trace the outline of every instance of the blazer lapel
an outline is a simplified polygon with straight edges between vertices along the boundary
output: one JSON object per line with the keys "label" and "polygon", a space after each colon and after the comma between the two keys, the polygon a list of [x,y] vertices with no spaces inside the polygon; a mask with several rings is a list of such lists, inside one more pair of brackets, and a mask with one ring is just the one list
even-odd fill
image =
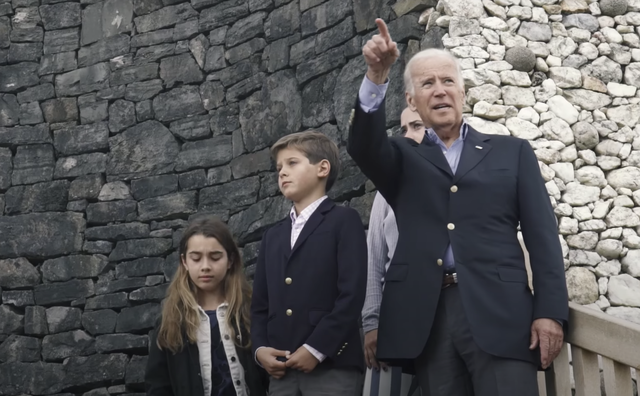
{"label": "blazer lapel", "polygon": [[321,223],[324,219],[325,215],[335,204],[330,198],[326,198],[320,205],[307,221],[302,230],[295,243],[291,252],[291,257],[295,252],[305,241]]}
{"label": "blazer lapel", "polygon": [[429,139],[429,138],[426,134],[421,144],[416,146],[417,152],[423,157],[450,176],[453,177],[451,168],[440,147]]}
{"label": "blazer lapel", "polygon": [[468,126],[467,135],[463,147],[460,159],[454,178],[453,182],[456,183],[467,173],[471,170],[481,161],[482,161],[492,148],[492,146],[487,142],[491,139],[488,135],[482,134],[476,131],[470,126]]}

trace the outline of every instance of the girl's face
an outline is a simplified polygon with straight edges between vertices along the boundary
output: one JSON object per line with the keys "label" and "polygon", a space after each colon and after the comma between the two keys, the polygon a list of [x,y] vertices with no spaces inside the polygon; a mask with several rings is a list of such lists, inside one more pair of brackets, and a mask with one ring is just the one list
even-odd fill
{"label": "girl's face", "polygon": [[224,279],[231,265],[226,251],[216,238],[206,237],[202,235],[194,235],[188,240],[186,253],[182,258],[182,263],[188,272],[190,278],[197,287],[204,292],[214,292],[219,291],[223,284]]}

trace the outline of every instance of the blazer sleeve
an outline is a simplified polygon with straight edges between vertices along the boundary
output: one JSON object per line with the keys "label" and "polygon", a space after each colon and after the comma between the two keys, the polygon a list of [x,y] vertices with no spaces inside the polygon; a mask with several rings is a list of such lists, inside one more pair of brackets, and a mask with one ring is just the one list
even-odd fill
{"label": "blazer sleeve", "polygon": [[347,143],[347,151],[361,170],[374,184],[390,203],[397,192],[397,184],[400,178],[401,166],[401,155],[396,146],[392,144],[386,132],[386,126],[385,102],[374,112],[368,113],[362,110],[358,99],[353,110],[353,116],[350,122],[350,130]]}
{"label": "blazer sleeve", "polygon": [[389,207],[380,193],[376,193],[371,211],[367,236],[368,260],[368,270],[365,303],[362,311],[363,321],[363,328],[365,333],[377,329],[380,307],[382,296],[382,279],[385,273],[385,265],[388,259],[388,248],[384,232],[384,220],[387,214]]}
{"label": "blazer sleeve", "polygon": [[568,319],[568,295],[565,276],[563,256],[558,235],[556,218],[533,150],[527,141],[522,141],[519,160],[518,189],[518,200],[521,232],[530,257],[530,264],[532,273],[534,292],[534,306],[533,319],[544,318],[560,320],[566,324]]}
{"label": "blazer sleeve", "polygon": [[267,253],[266,249],[268,236],[268,231],[263,234],[257,261],[253,284],[253,291],[251,305],[251,334],[252,348],[254,355],[257,349],[261,347],[269,347],[267,332],[267,324],[269,309],[268,293],[265,264],[266,260],[265,257]]}
{"label": "blazer sleeve", "polygon": [[145,384],[146,394],[149,396],[172,396],[174,395],[171,383],[171,376],[169,371],[168,362],[165,351],[160,350],[157,344],[157,329],[152,332],[150,339],[150,347],[145,374]]}
{"label": "blazer sleeve", "polygon": [[358,213],[353,209],[349,208],[340,223],[340,229],[336,237],[338,242],[337,257],[337,285],[338,295],[332,311],[322,318],[305,343],[329,357],[335,357],[341,346],[347,334],[357,326],[365,298],[367,270],[367,249],[365,231]]}

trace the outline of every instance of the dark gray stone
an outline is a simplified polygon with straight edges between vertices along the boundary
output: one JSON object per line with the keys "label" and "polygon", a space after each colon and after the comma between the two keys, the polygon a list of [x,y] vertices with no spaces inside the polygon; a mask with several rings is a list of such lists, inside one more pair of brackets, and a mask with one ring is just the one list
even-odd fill
{"label": "dark gray stone", "polygon": [[628,6],[628,2],[625,0],[600,0],[599,4],[602,14],[608,16],[612,17],[616,16],[623,15],[627,12]]}
{"label": "dark gray stone", "polygon": [[105,122],[83,125],[70,128],[66,128],[54,131],[54,146],[60,155],[72,155],[105,150],[109,149],[109,130]]}
{"label": "dark gray stone", "polygon": [[147,257],[162,256],[170,250],[172,246],[171,240],[156,238],[152,238],[148,239],[144,239],[121,241],[117,242],[116,246],[109,257],[109,261],[120,261]]}
{"label": "dark gray stone", "polygon": [[103,3],[99,2],[88,6],[82,11],[82,44],[87,45],[97,41],[103,37],[102,28],[102,17]]}
{"label": "dark gray stone", "polygon": [[225,87],[227,88],[234,85],[239,82],[252,76],[260,71],[258,66],[261,56],[258,53],[250,58],[239,62],[232,66],[225,69],[220,72],[220,80]]}
{"label": "dark gray stone", "polygon": [[240,104],[240,122],[242,126],[243,139],[247,151],[252,152],[268,147],[284,135],[298,131],[301,126],[301,96],[298,90],[298,84],[291,70],[284,70],[268,76],[261,91],[254,94]]}
{"label": "dark gray stone", "polygon": [[43,360],[48,361],[60,361],[72,356],[82,356],[94,354],[96,352],[94,344],[95,340],[82,330],[76,330],[70,332],[45,336],[42,343],[42,352]]}
{"label": "dark gray stone", "polygon": [[35,212],[58,211],[65,211],[67,204],[67,199],[70,182],[66,180],[58,180],[60,181],[45,182],[27,186],[18,186],[10,188],[5,195],[6,204],[5,209],[5,214],[13,214]]}
{"label": "dark gray stone", "polygon": [[423,37],[424,31],[422,27],[418,22],[418,16],[414,14],[408,14],[391,21],[388,25],[389,32],[395,42],[406,42],[410,39],[414,39],[419,40]]}
{"label": "dark gray stone", "polygon": [[69,200],[90,199],[97,199],[100,191],[104,183],[103,175],[97,174],[95,175],[91,175],[79,177],[72,181],[69,190]]}
{"label": "dark gray stone", "polygon": [[109,255],[113,249],[113,243],[106,241],[85,241],[83,247],[83,251],[90,254],[96,254]]}
{"label": "dark gray stone", "polygon": [[[98,310],[107,309],[122,308],[128,306],[127,293],[123,292],[119,293],[101,295],[91,298],[87,298],[85,306],[85,310]],[[115,318],[114,323],[113,328],[115,328]],[[109,331],[112,332],[113,330]]]}
{"label": "dark gray stone", "polygon": [[9,18],[0,15],[0,48],[6,48],[10,46],[11,39],[10,34],[11,36],[11,24]]}
{"label": "dark gray stone", "polygon": [[178,84],[200,83],[204,77],[200,69],[191,54],[183,54],[176,56],[162,59],[160,66],[160,76],[163,80],[166,87],[170,88]]}
{"label": "dark gray stone", "polygon": [[83,45],[89,44],[103,38],[111,37],[120,33],[130,32],[132,29],[133,5],[131,0],[111,0],[104,3],[100,2],[84,9],[82,17]]}
{"label": "dark gray stone", "polygon": [[45,55],[42,57],[38,74],[42,76],[42,75],[63,73],[77,69],[76,52],[64,52],[55,54]]}
{"label": "dark gray stone", "polygon": [[[301,31],[303,38],[311,35],[337,24],[347,16],[352,14],[352,3],[347,1],[331,0],[302,14],[301,23]],[[353,25],[353,20],[350,24]]]}
{"label": "dark gray stone", "polygon": [[517,46],[511,48],[507,51],[505,56],[505,60],[512,65],[515,70],[527,72],[531,71],[535,67],[536,59],[535,55],[529,48]]}
{"label": "dark gray stone", "polygon": [[239,108],[237,104],[230,104],[213,111],[211,114],[210,128],[214,135],[218,135],[231,133],[240,127],[239,112]]}
{"label": "dark gray stone", "polygon": [[[140,288],[145,286],[146,282],[146,278],[142,277],[138,277],[136,278],[128,278],[116,280],[103,279],[96,284],[96,294],[98,295],[107,294],[126,291],[132,291]],[[112,273],[108,274],[112,276]]]}
{"label": "dark gray stone", "polygon": [[124,34],[120,34],[99,41],[89,46],[81,48],[78,52],[78,66],[81,67],[89,66],[101,62],[106,61],[129,52],[130,42],[129,44],[130,37]]}
{"label": "dark gray stone", "polygon": [[260,72],[238,83],[227,90],[226,97],[228,103],[233,103],[243,99],[249,96],[254,92],[260,89],[264,83],[265,77],[264,73]]}
{"label": "dark gray stone", "polygon": [[272,41],[289,36],[301,27],[301,20],[299,4],[299,0],[294,0],[288,4],[276,9],[270,13],[264,24],[264,29],[267,40]]}
{"label": "dark gray stone", "polygon": [[153,108],[151,100],[146,100],[141,102],[136,103],[136,114],[138,122],[142,122],[150,120],[154,118]]}
{"label": "dark gray stone", "polygon": [[165,283],[165,284],[149,287],[145,287],[132,292],[129,296],[129,300],[139,302],[160,302],[166,297],[169,284]]}
{"label": "dark gray stone", "polygon": [[[179,151],[179,146],[171,132],[158,121],[147,121],[128,129],[121,133],[109,139],[111,150],[109,155],[108,174],[110,178],[123,180],[160,174],[172,171]],[[157,115],[157,107],[154,99],[154,105]]]}
{"label": "dark gray stone", "polygon": [[355,34],[354,26],[352,17],[349,17],[336,26],[317,35],[315,49],[316,54],[322,53],[329,49],[344,43],[351,39]]}
{"label": "dark gray stone", "polygon": [[135,82],[128,85],[126,89],[125,96],[126,99],[136,102],[144,101],[150,99],[154,97],[163,90],[162,80],[157,79],[141,82]]}
{"label": "dark gray stone", "polygon": [[42,53],[43,45],[42,43],[12,43],[8,55],[7,60],[9,63],[24,62],[38,62],[40,59]]}
{"label": "dark gray stone", "polygon": [[157,10],[163,7],[163,4],[161,0],[133,0],[133,5],[135,14],[139,16],[145,15]]}
{"label": "dark gray stone", "polygon": [[141,48],[137,50],[134,60],[134,64],[141,64],[149,62],[155,62],[163,57],[173,55],[175,51],[176,44],[163,44],[145,48]]}
{"label": "dark gray stone", "polygon": [[245,18],[240,20],[231,26],[226,35],[226,47],[230,48],[247,41],[264,33],[263,22],[267,16],[267,12],[255,12]]}
{"label": "dark gray stone", "polygon": [[269,171],[273,170],[273,161],[272,161],[269,147],[254,153],[242,155],[232,160],[230,165],[234,179],[239,179],[257,174],[264,171]]}
{"label": "dark gray stone", "polygon": [[[88,333],[94,336],[112,333],[115,329],[117,318],[117,313],[109,308],[104,310],[85,312],[82,316],[82,326]],[[99,297],[105,297],[104,295]]]}
{"label": "dark gray stone", "polygon": [[72,201],[68,202],[67,207],[67,211],[83,213],[88,205],[88,201],[86,200],[80,200],[78,201]]}
{"label": "dark gray stone", "polygon": [[43,123],[44,119],[40,106],[38,102],[33,102],[20,105],[20,123],[23,125],[33,125]]}
{"label": "dark gray stone", "polygon": [[268,45],[263,52],[262,60],[266,64],[268,72],[271,73],[286,68],[289,63],[290,48],[289,45],[289,39],[285,38],[273,42]]}
{"label": "dark gray stone", "polygon": [[197,116],[175,121],[170,124],[170,129],[173,134],[178,137],[185,140],[195,140],[205,138],[211,136],[211,133],[209,125],[209,115],[204,115],[202,116]]}
{"label": "dark gray stone", "polygon": [[303,88],[302,95],[302,101],[303,105],[302,112],[302,123],[303,127],[310,128],[316,127],[328,122],[335,120],[333,112],[334,91],[340,72],[337,70],[312,81]]}
{"label": "dark gray stone", "polygon": [[228,26],[222,26],[222,27],[212,30],[209,34],[209,44],[212,46],[221,45],[225,43],[226,37],[227,32],[229,28]]}
{"label": "dark gray stone", "polygon": [[[49,100],[42,103],[41,106],[44,117],[47,123],[61,123],[70,121],[74,121],[78,119],[78,110],[76,98],[59,98]],[[55,149],[59,150],[57,145]],[[55,144],[55,137],[54,139],[54,146]]]}
{"label": "dark gray stone", "polygon": [[100,63],[88,67],[79,69],[56,76],[55,79],[56,93],[60,96],[73,96],[100,90],[109,87],[109,83],[110,69],[107,63]]}
{"label": "dark gray stone", "polygon": [[291,203],[281,196],[268,198],[257,203],[251,206],[247,209],[230,217],[228,224],[230,229],[237,238],[239,243],[242,244],[259,240],[263,232],[268,228],[284,218],[289,212],[291,208]]}
{"label": "dark gray stone", "polygon": [[[148,356],[132,356],[131,360],[127,366],[125,381],[128,387],[144,387],[145,379],[145,375],[148,358]],[[128,395],[129,396],[136,396],[136,395]],[[138,396],[143,396],[141,395],[137,395]]]}
{"label": "dark gray stone", "polygon": [[106,335],[97,336],[95,343],[95,348],[97,353],[129,352],[128,353],[136,352],[141,353],[148,352],[149,337],[145,335],[119,334],[110,334]]}
{"label": "dark gray stone", "polygon": [[323,3],[325,1],[323,0],[301,0],[300,3],[300,8],[302,12],[303,12],[309,9],[317,6]]}
{"label": "dark gray stone", "polygon": [[173,30],[173,37],[172,41],[176,42],[182,40],[189,39],[199,34],[199,26],[198,19],[193,19],[191,20],[177,24],[176,25]]}
{"label": "dark gray stone", "polygon": [[205,188],[200,191],[199,207],[198,208],[199,211],[223,210],[239,208],[255,203],[260,186],[259,178],[255,176],[242,179],[231,181],[222,185]]}
{"label": "dark gray stone", "polygon": [[[382,18],[386,21],[390,20],[383,15],[383,11],[388,3],[384,0],[353,0],[353,7],[354,17],[356,28],[358,33],[376,28],[375,19],[378,18]],[[340,0],[333,0],[338,1]]]}
{"label": "dark gray stone", "polygon": [[54,177],[57,178],[67,178],[106,172],[107,166],[107,154],[101,153],[91,153],[67,157],[58,159],[55,166]]}
{"label": "dark gray stone", "polygon": [[145,304],[130,308],[124,308],[120,313],[118,317],[116,328],[116,333],[130,333],[142,331],[154,328],[155,323],[161,312],[160,304],[152,303]]}
{"label": "dark gray stone", "polygon": [[174,33],[174,29],[164,29],[156,31],[135,35],[131,40],[131,48],[146,47],[165,43],[169,43],[173,42]]}
{"label": "dark gray stone", "polygon": [[204,70],[210,72],[222,69],[226,67],[226,60],[225,56],[224,47],[220,46],[212,46],[206,51]]}
{"label": "dark gray stone", "polygon": [[16,307],[24,307],[30,305],[35,305],[35,302],[32,290],[17,290],[13,291],[2,291],[2,303],[5,304],[12,305]]}
{"label": "dark gray stone", "polygon": [[354,36],[354,37],[341,46],[345,56],[349,59],[356,56],[360,56],[362,53],[362,46],[363,48],[362,39],[360,36]]}
{"label": "dark gray stone", "polygon": [[40,284],[40,274],[32,264],[26,258],[19,258],[15,259],[8,259],[0,260],[0,273],[2,273],[2,277],[0,279],[0,287],[10,289],[34,286]]}
{"label": "dark gray stone", "polygon": [[176,24],[193,18],[198,17],[198,13],[187,3],[181,3],[183,4],[174,5],[162,8],[147,15],[140,16],[135,18],[134,21],[136,28],[139,33],[143,33],[175,25]]}
{"label": "dark gray stone", "polygon": [[252,13],[257,11],[266,10],[271,10],[273,7],[273,0],[249,0],[249,8]]}
{"label": "dark gray stone", "polygon": [[122,201],[102,202],[89,204],[87,208],[87,222],[90,224],[106,224],[111,222],[132,220],[130,218],[135,218],[137,205],[136,201],[130,200],[120,200]]}
{"label": "dark gray stone", "polygon": [[206,110],[210,110],[215,109],[223,105],[225,96],[224,88],[220,82],[214,81],[205,81],[200,87],[200,93],[201,99]]}
{"label": "dark gray stone", "polygon": [[376,190],[368,193],[363,196],[354,198],[350,201],[349,206],[357,211],[360,215],[361,220],[366,227],[368,227],[371,210],[376,193]]}
{"label": "dark gray stone", "polygon": [[149,198],[138,203],[139,218],[141,221],[169,219],[183,216],[195,212],[197,204],[197,192],[193,191],[181,192],[154,198]]}
{"label": "dark gray stone", "polygon": [[296,70],[296,77],[300,85],[303,84],[312,79],[328,72],[345,64],[346,60],[342,48],[336,48],[325,52],[325,53],[299,65]]}
{"label": "dark gray stone", "polygon": [[63,307],[51,307],[46,310],[46,317],[48,325],[49,333],[50,334],[60,333],[81,328],[81,318],[82,312],[79,308]]}
{"label": "dark gray stone", "polygon": [[177,270],[180,261],[179,257],[179,253],[177,251],[170,254],[165,260],[164,273],[166,280],[171,280],[175,274]]}
{"label": "dark gray stone", "polygon": [[94,284],[91,279],[77,280],[71,280],[71,281],[40,285],[35,287],[35,300],[38,305],[48,306],[65,303],[68,303],[74,300],[94,295]]}
{"label": "dark gray stone", "polygon": [[249,41],[228,50],[225,55],[230,64],[234,64],[240,61],[248,58],[252,55],[263,50],[266,46],[266,41],[262,38],[254,38]]}
{"label": "dark gray stone", "polygon": [[233,156],[234,158],[239,156],[246,152],[242,135],[242,131],[243,130],[239,129],[232,133]]}
{"label": "dark gray stone", "polygon": [[24,325],[24,316],[14,309],[9,306],[5,305],[0,305],[0,334],[11,334],[17,332],[22,332]]}
{"label": "dark gray stone", "polygon": [[0,393],[10,395],[26,394],[37,395],[52,394],[60,392],[63,387],[63,383],[64,373],[62,368],[62,364],[55,364],[40,362],[32,363],[12,362],[10,363],[0,364]]}
{"label": "dark gray stone", "polygon": [[16,95],[10,94],[0,95],[0,127],[6,127],[13,126],[19,124],[20,112],[20,107],[18,103]]}
{"label": "dark gray stone", "polygon": [[597,19],[595,16],[588,14],[570,14],[568,15],[564,15],[562,22],[565,28],[569,29],[573,27],[588,30],[593,33],[599,29],[599,24]]}
{"label": "dark gray stone", "polygon": [[12,22],[13,28],[31,28],[41,24],[42,20],[41,17],[40,12],[37,6],[31,6],[22,8],[16,8],[14,11],[14,17],[12,18]]}
{"label": "dark gray stone", "polygon": [[37,362],[40,360],[41,344],[41,340],[37,338],[21,336],[19,335],[10,335],[0,346],[0,362]]}
{"label": "dark gray stone", "polygon": [[11,151],[7,148],[2,147],[0,150],[0,190],[8,189],[11,185],[11,176],[13,167],[12,160],[12,155]]}
{"label": "dark gray stone", "polygon": [[105,256],[96,256],[76,255],[62,257],[45,261],[41,269],[44,280],[50,282],[65,281],[77,278],[91,278],[96,277],[108,269],[108,262]]}
{"label": "dark gray stone", "polygon": [[175,220],[161,221],[160,222],[152,221],[150,228],[153,232],[154,231],[166,229],[170,229],[174,230],[182,228],[186,228],[188,225],[188,221],[180,219]]}
{"label": "dark gray stone", "polygon": [[80,115],[80,120],[82,124],[87,124],[107,120],[108,116],[108,101],[104,100],[102,101],[98,101],[81,105],[79,105]]}
{"label": "dark gray stone", "polygon": [[80,42],[80,33],[78,27],[69,29],[50,31],[46,31],[44,35],[44,55],[66,52],[74,51],[80,47],[79,40]]}
{"label": "dark gray stone", "polygon": [[210,139],[184,143],[176,164],[175,170],[180,172],[197,168],[204,168],[218,166],[229,162],[232,158],[232,147],[231,136],[217,136]]}
{"label": "dark gray stone", "polygon": [[116,268],[116,277],[119,279],[126,278],[139,277],[156,274],[163,274],[164,259],[160,258],[142,258],[137,260],[125,262],[117,265]]}
{"label": "dark gray stone", "polygon": [[33,335],[40,336],[48,334],[48,325],[46,319],[46,308],[39,306],[29,306],[25,308],[24,323],[24,331],[26,335]]}
{"label": "dark gray stone", "polygon": [[[54,157],[53,146],[46,144],[41,145],[19,146],[13,161],[12,184],[14,186],[22,184],[29,184],[52,180],[54,163]],[[14,132],[19,132],[16,130],[28,127],[13,127]],[[0,128],[0,141],[2,136]],[[40,131],[44,130],[40,127]]]}
{"label": "dark gray stone", "polygon": [[200,14],[199,25],[200,32],[209,31],[224,25],[229,25],[250,14],[249,11],[248,5],[245,0],[227,0],[212,7],[202,10]]}
{"label": "dark gray stone", "polygon": [[153,107],[156,118],[160,121],[173,121],[178,119],[200,114],[205,112],[199,93],[198,87],[192,86],[182,86],[184,87],[175,88],[170,91],[160,94],[153,99]]}
{"label": "dark gray stone", "polygon": [[118,70],[112,73],[110,81],[112,86],[129,84],[157,78],[158,76],[158,65],[154,63],[150,63],[148,64],[144,64],[137,66],[133,66]]}
{"label": "dark gray stone", "polygon": [[367,178],[362,173],[351,158],[343,146],[340,150],[341,173],[335,184],[328,194],[330,198],[337,202],[348,200],[354,197],[363,195],[364,189]]}
{"label": "dark gray stone", "polygon": [[85,234],[85,238],[88,240],[95,240],[118,241],[128,239],[136,239],[148,237],[150,232],[149,225],[141,223],[126,223],[122,224],[116,224],[99,227],[91,227],[86,229]]}
{"label": "dark gray stone", "polygon": [[41,101],[55,97],[55,92],[54,88],[52,84],[46,83],[46,84],[34,86],[34,87],[29,88],[17,94],[18,102],[22,104],[33,102]]}
{"label": "dark gray stone", "polygon": [[231,171],[230,167],[225,165],[225,166],[218,167],[210,169],[207,174],[207,179],[208,185],[212,185],[211,186],[220,184],[225,183],[231,180]]}
{"label": "dark gray stone", "polygon": [[205,170],[201,169],[198,169],[193,171],[180,174],[179,177],[179,185],[181,190],[191,190],[200,189],[207,186],[208,184],[207,178]]}
{"label": "dark gray stone", "polygon": [[87,357],[72,357],[67,360],[64,365],[64,387],[96,387],[111,383],[113,381],[123,381],[126,370],[126,366],[129,360],[128,356],[124,354],[99,354]]}
{"label": "dark gray stone", "polygon": [[21,63],[5,66],[0,66],[0,92],[16,92],[28,87],[40,84],[37,72],[39,67],[38,63],[23,62]]}
{"label": "dark gray stone", "polygon": [[112,104],[109,108],[109,132],[116,133],[124,129],[132,126],[136,124],[136,120],[135,103],[120,99]]}
{"label": "dark gray stone", "polygon": [[131,183],[131,191],[135,200],[142,200],[153,197],[169,194],[177,191],[178,187],[178,179],[176,175],[163,175],[161,176],[156,176],[133,180]]}
{"label": "dark gray stone", "polygon": [[44,5],[39,7],[40,16],[41,16],[44,27],[47,30],[55,30],[79,26],[81,23],[81,5],[78,3],[67,2],[51,5]]}

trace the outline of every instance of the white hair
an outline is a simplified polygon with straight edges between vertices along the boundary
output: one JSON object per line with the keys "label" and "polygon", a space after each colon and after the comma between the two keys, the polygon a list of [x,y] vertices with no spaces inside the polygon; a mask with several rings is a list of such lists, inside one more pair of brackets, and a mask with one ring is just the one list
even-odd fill
{"label": "white hair", "polygon": [[456,71],[457,83],[464,92],[464,83],[460,64],[457,58],[452,54],[446,50],[435,48],[430,48],[421,51],[415,54],[406,65],[404,73],[404,79],[405,89],[412,97],[416,91],[413,83],[411,71],[413,64],[423,60],[436,58],[436,57],[449,59],[455,66]]}

